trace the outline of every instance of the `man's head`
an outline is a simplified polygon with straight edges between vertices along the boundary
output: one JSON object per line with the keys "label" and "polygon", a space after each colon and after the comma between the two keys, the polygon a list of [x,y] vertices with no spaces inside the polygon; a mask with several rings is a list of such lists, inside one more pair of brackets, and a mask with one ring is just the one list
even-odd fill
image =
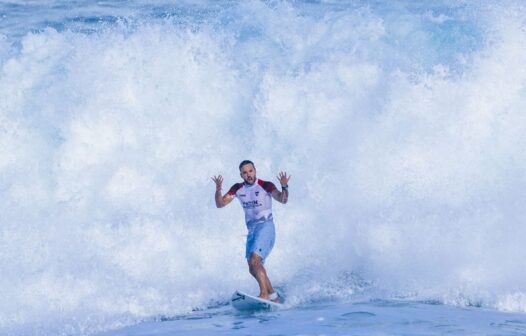
{"label": "man's head", "polygon": [[245,160],[241,162],[239,166],[240,174],[245,183],[249,184],[253,184],[256,180],[256,170],[254,165],[253,162],[248,160]]}

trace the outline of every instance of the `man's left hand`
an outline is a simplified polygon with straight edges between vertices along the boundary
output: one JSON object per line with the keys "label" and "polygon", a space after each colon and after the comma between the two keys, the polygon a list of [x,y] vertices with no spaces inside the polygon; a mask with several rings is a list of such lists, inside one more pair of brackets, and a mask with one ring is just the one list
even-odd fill
{"label": "man's left hand", "polygon": [[291,176],[289,175],[288,177],[286,172],[280,172],[277,177],[282,187],[288,185],[288,182]]}

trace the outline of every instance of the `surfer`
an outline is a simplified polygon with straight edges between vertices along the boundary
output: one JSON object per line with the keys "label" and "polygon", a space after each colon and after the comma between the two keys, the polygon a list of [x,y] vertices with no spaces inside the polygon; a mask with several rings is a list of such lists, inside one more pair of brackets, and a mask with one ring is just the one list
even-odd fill
{"label": "surfer", "polygon": [[266,258],[270,253],[273,247],[275,239],[275,230],[272,213],[271,204],[271,197],[277,201],[284,204],[288,202],[288,182],[290,178],[286,172],[280,172],[277,177],[281,185],[281,190],[280,192],[272,182],[264,181],[256,177],[256,169],[253,162],[248,160],[244,160],[239,164],[240,175],[244,182],[234,184],[225,195],[222,195],[222,189],[223,177],[220,175],[211,177],[216,184],[215,199],[217,208],[221,208],[227,205],[232,201],[234,197],[238,198],[244,210],[245,216],[245,220],[248,231],[246,246],[246,257],[248,264],[250,273],[258,282],[260,289],[260,298],[270,300],[276,303],[280,301],[278,294],[274,290],[263,265]]}

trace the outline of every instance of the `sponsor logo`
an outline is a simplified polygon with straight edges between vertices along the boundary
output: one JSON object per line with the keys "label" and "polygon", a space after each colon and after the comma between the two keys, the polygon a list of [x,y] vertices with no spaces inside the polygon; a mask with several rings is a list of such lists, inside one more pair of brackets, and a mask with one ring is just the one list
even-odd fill
{"label": "sponsor logo", "polygon": [[259,191],[255,191],[256,198],[259,194]]}
{"label": "sponsor logo", "polygon": [[242,202],[243,208],[248,209],[256,208],[257,207],[262,206],[262,204],[259,204],[257,200],[252,200],[254,201]]}

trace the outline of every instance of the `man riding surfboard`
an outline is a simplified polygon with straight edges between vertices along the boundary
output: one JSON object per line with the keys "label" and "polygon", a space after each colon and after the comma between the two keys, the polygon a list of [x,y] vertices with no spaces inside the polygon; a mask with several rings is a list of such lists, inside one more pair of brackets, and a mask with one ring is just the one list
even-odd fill
{"label": "man riding surfboard", "polygon": [[240,175],[244,182],[234,184],[225,195],[221,195],[222,189],[223,177],[220,175],[211,177],[216,184],[215,199],[217,208],[221,208],[227,205],[237,196],[243,208],[248,232],[246,244],[246,257],[248,264],[250,273],[258,282],[260,289],[260,298],[270,300],[274,302],[280,302],[279,297],[273,288],[263,265],[266,258],[270,253],[273,247],[275,239],[275,231],[272,213],[272,198],[281,203],[285,204],[288,200],[288,182],[290,178],[285,172],[280,172],[277,177],[281,185],[281,191],[279,191],[273,183],[256,178],[256,169],[253,162],[245,160],[239,164]]}

